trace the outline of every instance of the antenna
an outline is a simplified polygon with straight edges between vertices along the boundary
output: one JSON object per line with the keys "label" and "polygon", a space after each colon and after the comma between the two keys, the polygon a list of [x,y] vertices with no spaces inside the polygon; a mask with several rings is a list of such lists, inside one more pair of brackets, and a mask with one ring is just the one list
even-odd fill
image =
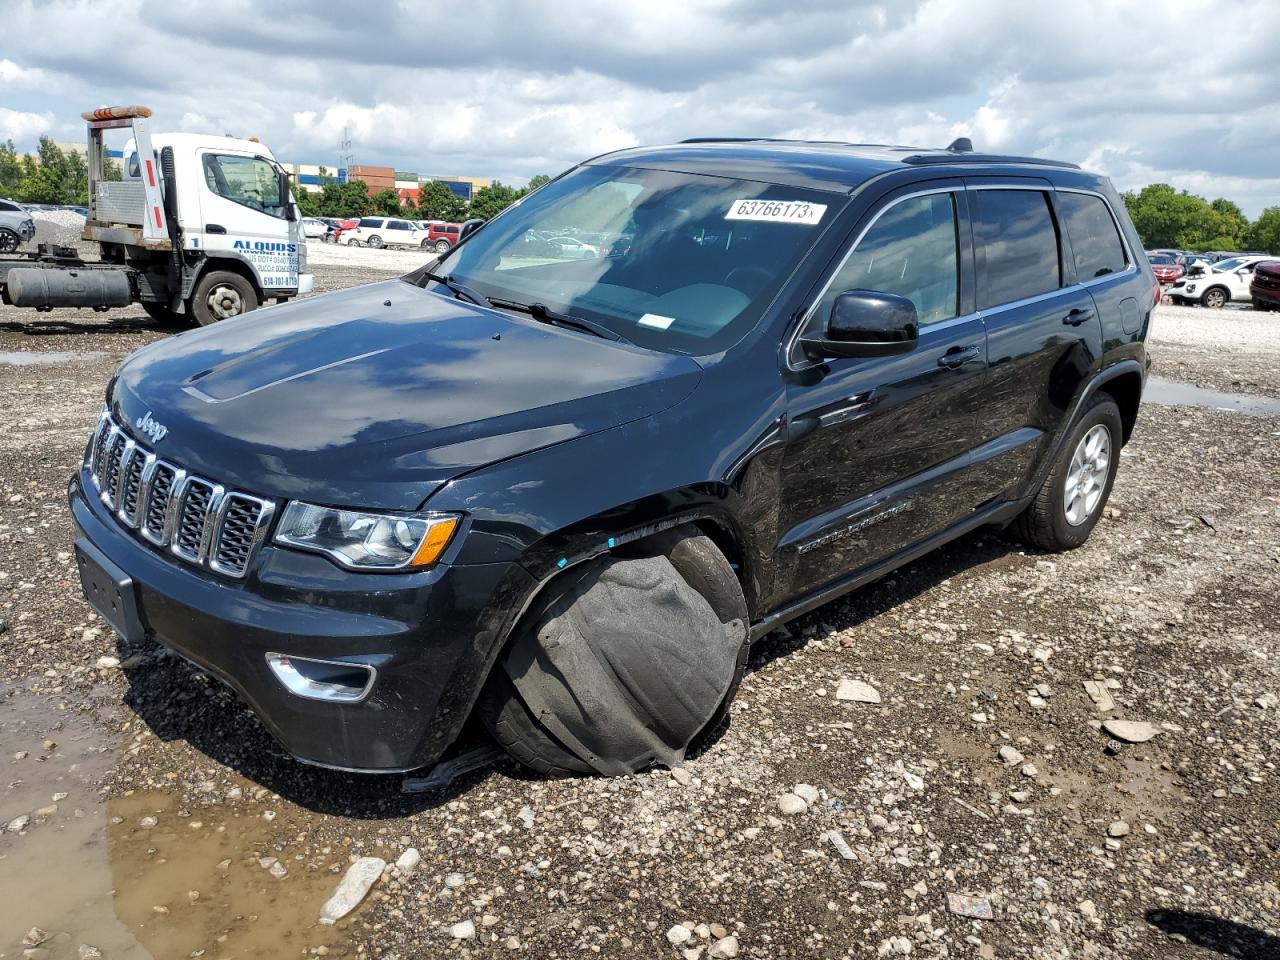
{"label": "antenna", "polygon": [[958,137],[945,149],[949,152],[958,153],[972,153],[974,150],[971,139],[967,137]]}
{"label": "antenna", "polygon": [[344,124],[342,138],[338,145],[339,152],[338,159],[338,165],[339,169],[345,169],[350,167],[355,159],[352,153],[352,143],[350,138],[348,125]]}

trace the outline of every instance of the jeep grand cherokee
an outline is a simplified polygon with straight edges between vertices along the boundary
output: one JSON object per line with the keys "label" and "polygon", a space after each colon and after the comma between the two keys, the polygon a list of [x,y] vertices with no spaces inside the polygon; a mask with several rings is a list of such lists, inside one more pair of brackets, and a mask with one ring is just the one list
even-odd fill
{"label": "jeep grand cherokee", "polygon": [[[327,766],[391,772],[432,764],[475,709],[511,754],[539,771],[617,773],[681,761],[688,746],[722,719],[754,638],[979,526],[1005,526],[1045,551],[1079,547],[1098,521],[1135,421],[1148,365],[1144,343],[1159,288],[1123,205],[1107,180],[1063,163],[945,150],[798,142],[711,140],[609,153],[568,170],[411,275],[277,307],[149,345],[121,364],[70,494],[83,587],[92,605],[128,641],[151,636],[229,682],[294,757]],[[601,256],[589,259],[528,237],[591,237]]]}

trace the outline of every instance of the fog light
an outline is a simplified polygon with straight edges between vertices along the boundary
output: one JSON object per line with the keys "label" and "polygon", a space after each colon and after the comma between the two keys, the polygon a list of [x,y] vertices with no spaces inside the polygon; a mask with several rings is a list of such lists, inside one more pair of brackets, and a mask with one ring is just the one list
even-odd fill
{"label": "fog light", "polygon": [[268,652],[266,659],[275,676],[289,692],[302,698],[331,702],[353,703],[363,700],[369,692],[376,678],[376,671],[370,666],[336,661],[325,661]]}

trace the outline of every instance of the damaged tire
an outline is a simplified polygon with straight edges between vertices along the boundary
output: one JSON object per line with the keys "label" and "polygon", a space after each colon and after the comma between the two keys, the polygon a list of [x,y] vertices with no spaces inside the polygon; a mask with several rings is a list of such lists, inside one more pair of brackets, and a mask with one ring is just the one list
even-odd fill
{"label": "damaged tire", "polygon": [[747,608],[740,584],[722,553],[709,538],[689,527],[648,539],[646,555],[630,557],[613,554],[586,563],[555,580],[524,618],[490,674],[478,705],[480,716],[498,743],[524,765],[544,775],[589,774],[624,775],[656,765],[672,767],[683,761],[688,748],[720,726],[745,670],[749,640]]}

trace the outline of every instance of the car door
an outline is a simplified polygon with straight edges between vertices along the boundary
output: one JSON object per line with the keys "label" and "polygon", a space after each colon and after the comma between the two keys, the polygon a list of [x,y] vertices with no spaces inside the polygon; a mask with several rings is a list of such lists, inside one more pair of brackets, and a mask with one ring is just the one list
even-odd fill
{"label": "car door", "polygon": [[1092,297],[1075,279],[1062,244],[1052,184],[1036,178],[981,178],[966,180],[974,249],[977,306],[986,324],[988,366],[974,455],[976,479],[989,499],[1021,496],[1033,469],[1053,443],[1079,387],[1101,353],[1101,328]]}
{"label": "car door", "polygon": [[384,239],[386,243],[409,246],[416,245],[416,241],[413,229],[407,221],[401,220],[388,220],[387,225],[387,235]]}
{"label": "car door", "polygon": [[297,289],[299,268],[299,244],[290,239],[291,231],[287,221],[289,198],[280,196],[278,169],[264,158],[201,149],[198,156],[203,183],[199,191],[201,216],[203,223],[202,250],[209,255],[225,254],[247,261],[257,270],[262,286],[267,289]]}
{"label": "car door", "polygon": [[789,382],[787,440],[781,465],[779,570],[791,596],[798,596],[900,551],[969,515],[977,504],[966,488],[969,459],[986,359],[983,321],[972,311],[972,267],[963,187],[958,181],[903,190],[886,198],[855,233],[856,240],[805,320],[805,329],[821,325],[837,295],[849,289],[872,289],[907,297],[915,304],[920,325],[918,345],[909,353],[891,357],[830,360],[800,368]]}

